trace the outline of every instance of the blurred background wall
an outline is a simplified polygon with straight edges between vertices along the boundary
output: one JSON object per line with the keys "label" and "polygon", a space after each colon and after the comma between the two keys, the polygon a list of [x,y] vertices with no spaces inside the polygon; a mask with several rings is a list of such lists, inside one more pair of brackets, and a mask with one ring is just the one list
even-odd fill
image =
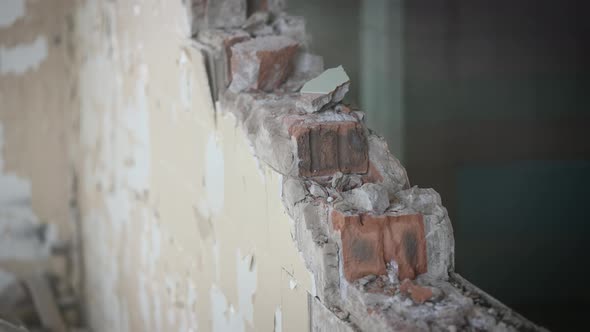
{"label": "blurred background wall", "polygon": [[303,0],[289,2],[289,12],[306,16],[312,39],[311,50],[324,55],[327,67],[343,64],[353,80],[349,102],[357,105],[367,113],[370,126],[388,139],[391,149],[405,163],[413,185],[438,189],[450,214],[455,230],[457,271],[493,295],[533,320],[556,330],[563,330],[578,324],[589,307],[590,288],[585,280],[586,260],[584,240],[588,238],[587,191],[590,186],[590,106],[588,101],[587,50],[585,40],[588,6],[581,1],[497,1],[447,0],[428,1],[348,0]]}

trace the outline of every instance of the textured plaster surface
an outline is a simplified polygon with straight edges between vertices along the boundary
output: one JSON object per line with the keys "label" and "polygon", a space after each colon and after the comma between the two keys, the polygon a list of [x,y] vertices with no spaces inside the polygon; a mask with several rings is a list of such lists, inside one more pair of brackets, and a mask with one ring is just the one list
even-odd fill
{"label": "textured plaster surface", "polygon": [[[75,246],[75,224],[72,212],[76,209],[71,204],[74,194],[72,188],[74,180],[70,151],[71,136],[76,123],[75,109],[78,100],[75,76],[77,68],[74,58],[75,50],[72,39],[74,26],[72,18],[76,7],[70,1],[60,0],[50,2],[42,1],[8,0],[0,1],[0,256],[4,263],[9,262],[11,271],[22,271],[17,266],[25,267],[27,263],[17,264],[16,260],[31,261],[47,254],[49,248],[40,248],[36,241],[26,241],[30,232],[39,224],[47,224],[54,232],[55,240],[68,241]],[[72,265],[56,264],[47,267],[62,276],[68,273],[75,284],[80,279]],[[9,275],[3,271],[0,280]]]}
{"label": "textured plaster surface", "polygon": [[154,1],[134,2],[87,1],[78,11],[81,71],[80,76],[81,113],[79,172],[86,283],[86,294],[90,325],[97,331],[301,331],[309,329],[308,294],[312,289],[311,277],[292,239],[292,224],[281,203],[282,177],[255,159],[244,133],[232,115],[214,115],[203,58],[190,42],[190,27],[181,2]]}

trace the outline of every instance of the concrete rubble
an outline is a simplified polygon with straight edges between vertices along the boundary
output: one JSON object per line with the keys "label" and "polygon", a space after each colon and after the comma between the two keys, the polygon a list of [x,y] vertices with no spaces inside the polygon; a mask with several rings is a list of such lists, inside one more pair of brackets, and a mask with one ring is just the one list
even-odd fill
{"label": "concrete rubble", "polygon": [[[307,53],[302,45],[306,44],[279,26],[285,23],[276,22],[284,15],[275,13],[269,17],[251,19],[258,26],[249,32],[250,37],[231,46],[231,82],[228,89],[220,95],[218,112],[232,112],[243,127],[257,157],[283,176],[282,197],[285,209],[295,223],[294,238],[308,268],[313,273],[316,291],[311,301],[313,330],[362,331],[390,330],[433,331],[488,331],[542,330],[470,284],[454,273],[454,242],[452,225],[439,195],[434,190],[411,187],[405,169],[389,150],[386,141],[366,127],[363,114],[341,103],[351,83],[341,66],[322,73],[323,63],[320,57]],[[264,30],[263,23],[273,27],[274,36],[256,36],[252,31]],[[205,53],[208,58],[216,55]]]}

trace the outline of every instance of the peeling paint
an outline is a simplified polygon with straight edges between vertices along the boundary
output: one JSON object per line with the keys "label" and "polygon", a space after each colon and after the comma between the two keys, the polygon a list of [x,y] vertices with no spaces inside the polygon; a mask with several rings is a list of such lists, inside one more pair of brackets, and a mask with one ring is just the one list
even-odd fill
{"label": "peeling paint", "polygon": [[[181,30],[186,23],[181,1],[165,6],[154,0],[147,0],[137,5],[119,2],[88,2],[82,5],[77,16],[77,42],[83,58],[79,74],[80,118],[80,195],[86,268],[90,326],[97,331],[238,331],[246,330],[273,331],[275,308],[282,306],[281,316],[286,326],[305,326],[308,313],[307,303],[308,273],[291,237],[288,217],[276,191],[281,185],[278,174],[252,156],[243,129],[225,115],[215,118],[202,54],[188,43],[189,30]],[[290,306],[281,304],[283,290],[281,264],[289,265],[300,281],[299,291],[290,292]],[[300,317],[300,322],[287,322],[286,317]],[[160,16],[152,15],[152,9],[158,9]]]}
{"label": "peeling paint", "polygon": [[237,251],[237,280],[239,304],[240,311],[244,317],[244,319],[252,325],[253,321],[254,308],[253,305],[253,298],[255,294],[257,285],[257,276],[256,267],[253,255],[246,255],[243,259],[242,257],[239,248]]}
{"label": "peeling paint", "polygon": [[230,331],[235,332],[244,331],[244,326],[243,319],[238,315],[236,313],[232,306],[228,304],[226,297],[216,285],[212,285],[210,293],[212,312],[212,321],[213,325],[212,332],[223,332]]}
{"label": "peeling paint", "polygon": [[274,320],[274,332],[282,332],[282,311],[280,306],[279,306],[275,309]]}
{"label": "peeling paint", "polygon": [[14,174],[5,173],[4,168],[3,152],[4,144],[4,132],[2,123],[0,123],[0,205],[13,204],[19,204],[26,203],[30,204],[31,200],[31,185],[30,181],[19,177]]}
{"label": "peeling paint", "polygon": [[0,74],[10,74],[21,75],[30,70],[36,70],[47,56],[48,54],[48,46],[46,38],[43,36],[38,36],[32,43],[25,43],[12,47],[8,47],[0,46]]}
{"label": "peeling paint", "polygon": [[222,212],[224,200],[224,160],[223,151],[219,144],[219,139],[215,133],[212,133],[209,137],[207,144],[206,151],[205,182],[208,204],[212,215],[217,215]]}
{"label": "peeling paint", "polygon": [[0,4],[0,28],[8,27],[14,24],[17,20],[25,15],[25,5],[24,0],[3,0]]}

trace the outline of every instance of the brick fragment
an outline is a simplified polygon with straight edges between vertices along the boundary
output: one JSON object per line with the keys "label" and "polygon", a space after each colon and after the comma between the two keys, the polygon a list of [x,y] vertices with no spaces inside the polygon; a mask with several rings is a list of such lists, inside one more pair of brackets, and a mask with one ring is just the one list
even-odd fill
{"label": "brick fragment", "polygon": [[424,229],[423,216],[420,214],[411,214],[413,215],[388,216],[383,228],[384,234],[384,258],[386,262],[393,260],[397,261],[398,267],[399,281],[407,278],[413,279],[418,275],[427,272],[427,263],[426,242]]}
{"label": "brick fragment", "polygon": [[237,29],[233,30],[219,29],[208,29],[199,33],[197,39],[201,46],[205,55],[210,84],[211,84],[212,96],[214,100],[218,100],[220,96],[224,93],[231,80],[231,70],[230,66],[231,52],[231,47],[239,43],[250,39],[250,35],[244,31]]}
{"label": "brick fragment", "polygon": [[299,46],[297,42],[292,39],[281,36],[264,36],[240,43],[231,47],[231,64],[232,80],[229,89],[234,92],[257,90],[270,92],[279,87],[289,76],[293,68],[293,58],[297,51]]}
{"label": "brick fragment", "polygon": [[378,220],[370,219],[361,221],[361,216],[351,216],[344,225],[341,232],[342,241],[343,267],[345,278],[350,282],[370,274],[382,275],[386,273],[386,268],[382,257],[383,243],[381,225]]}
{"label": "brick fragment", "polygon": [[421,286],[414,284],[410,279],[404,279],[400,287],[400,292],[412,298],[413,302],[418,304],[422,304],[432,298],[434,294],[430,288]]}
{"label": "brick fragment", "polygon": [[[332,228],[336,231],[340,231],[343,249],[343,263],[346,279],[350,282],[369,274],[385,274],[385,264],[394,259],[398,265],[398,276],[399,280],[413,279],[418,275],[427,272],[426,240],[424,234],[423,217],[419,214],[397,216],[393,215],[351,214],[344,213],[333,209],[331,215]],[[370,255],[356,255],[351,248],[358,239],[362,239],[364,247],[373,248]],[[374,241],[371,245],[366,241]],[[374,252],[380,248],[380,252]]]}
{"label": "brick fragment", "polygon": [[368,147],[363,125],[351,116],[347,115],[333,118],[325,117],[310,118],[305,121],[294,121],[289,128],[290,133],[297,143],[297,154],[299,161],[299,175],[307,177],[332,175],[337,172],[349,173],[365,173],[368,169]]}

